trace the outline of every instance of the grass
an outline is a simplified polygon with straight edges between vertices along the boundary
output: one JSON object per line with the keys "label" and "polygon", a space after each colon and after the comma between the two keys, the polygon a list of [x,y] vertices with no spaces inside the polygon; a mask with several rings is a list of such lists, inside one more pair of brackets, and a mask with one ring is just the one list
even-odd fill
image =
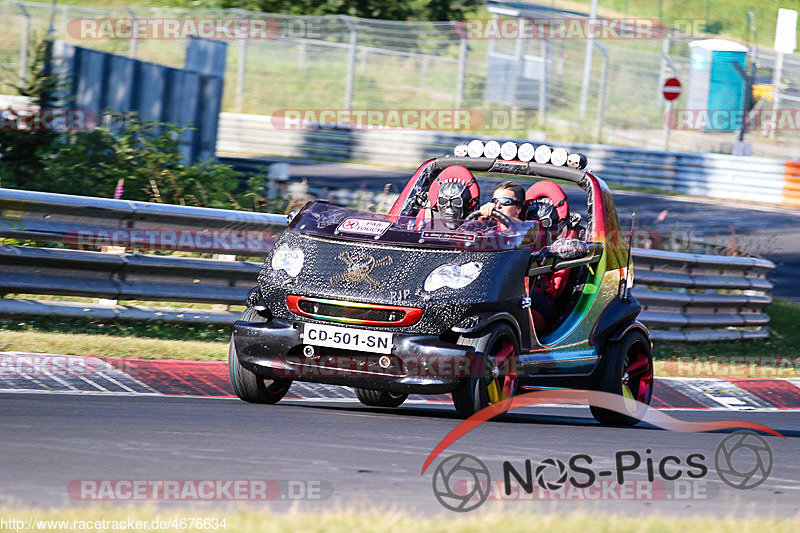
{"label": "grass", "polygon": [[141,338],[121,338],[109,335],[67,334],[34,332],[0,331],[0,351],[14,351],[68,355],[85,355],[150,359],[211,360],[226,360],[228,346],[227,342],[182,341]]}
{"label": "grass", "polygon": [[[344,533],[352,531],[419,532],[439,532],[462,531],[466,533],[495,530],[510,532],[530,530],[532,523],[540,531],[558,531],[562,533],[582,533],[586,531],[625,533],[675,532],[688,533],[760,533],[767,530],[776,533],[794,533],[800,525],[798,518],[753,518],[702,516],[661,516],[657,514],[646,514],[638,517],[575,511],[568,513],[547,513],[535,506],[528,505],[523,509],[512,508],[514,512],[490,511],[432,516],[419,516],[407,511],[355,511],[347,509],[318,512],[293,512],[278,514],[263,510],[210,510],[171,508],[168,512],[151,507],[79,507],[45,510],[17,507],[0,507],[3,518],[25,521],[32,519],[39,522],[38,531],[80,531],[79,524],[72,521],[118,521],[124,523],[129,519],[146,523],[139,531],[155,531],[149,527],[155,520],[168,520],[189,517],[225,520],[225,531],[231,533],[255,531],[278,532],[294,531]],[[67,527],[59,529],[58,525],[42,523],[47,520],[67,521]],[[200,528],[179,529],[168,527],[157,531],[206,531]]]}

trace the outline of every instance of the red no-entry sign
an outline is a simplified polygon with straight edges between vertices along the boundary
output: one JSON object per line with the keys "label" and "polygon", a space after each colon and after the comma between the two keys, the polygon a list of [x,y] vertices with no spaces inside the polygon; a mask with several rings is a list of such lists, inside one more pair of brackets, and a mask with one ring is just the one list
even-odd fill
{"label": "red no-entry sign", "polygon": [[668,79],[664,82],[663,91],[663,96],[667,101],[671,101],[676,99],[680,96],[681,92],[681,85],[678,79],[673,77]]}

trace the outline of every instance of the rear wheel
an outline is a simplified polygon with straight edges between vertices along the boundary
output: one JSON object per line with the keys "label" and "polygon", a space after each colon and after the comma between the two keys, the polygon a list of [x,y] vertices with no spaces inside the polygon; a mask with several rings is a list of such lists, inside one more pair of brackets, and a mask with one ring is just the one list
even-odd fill
{"label": "rear wheel", "polygon": [[603,424],[632,426],[638,423],[644,415],[647,407],[641,407],[639,404],[649,405],[653,389],[653,368],[650,342],[641,331],[635,330],[625,335],[621,340],[608,346],[605,364],[595,388],[600,391],[607,392],[618,396],[619,400],[617,405],[619,412],[591,406],[591,411],[596,420]]}
{"label": "rear wheel", "polygon": [[474,337],[461,337],[458,344],[475,346],[475,360],[471,377],[465,379],[452,394],[453,401],[458,414],[465,419],[490,405],[510,399],[518,391],[517,368],[519,357],[518,343],[514,330],[505,322],[496,322]]}
{"label": "rear wheel", "polygon": [[378,407],[399,407],[407,398],[409,394],[400,394],[361,388],[354,388],[355,393],[360,402],[364,405]]}
{"label": "rear wheel", "polygon": [[[242,366],[238,358],[233,338],[230,339],[228,363],[229,369],[229,378],[234,391],[240,399],[251,403],[274,404],[281,400],[288,391],[291,385],[291,380],[276,378],[266,378],[255,373]],[[247,321],[257,316],[253,310],[248,309],[243,314],[241,319]]]}

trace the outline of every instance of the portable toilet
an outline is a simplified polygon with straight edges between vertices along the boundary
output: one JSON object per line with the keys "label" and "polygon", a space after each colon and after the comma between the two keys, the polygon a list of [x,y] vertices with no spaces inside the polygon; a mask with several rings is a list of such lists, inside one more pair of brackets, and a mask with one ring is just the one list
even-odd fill
{"label": "portable toilet", "polygon": [[705,131],[733,131],[740,128],[742,119],[741,114],[746,93],[746,83],[733,64],[737,63],[744,71],[748,48],[736,42],[720,39],[707,39],[690,42],[690,68],[687,103],[687,108],[693,113],[708,113]]}

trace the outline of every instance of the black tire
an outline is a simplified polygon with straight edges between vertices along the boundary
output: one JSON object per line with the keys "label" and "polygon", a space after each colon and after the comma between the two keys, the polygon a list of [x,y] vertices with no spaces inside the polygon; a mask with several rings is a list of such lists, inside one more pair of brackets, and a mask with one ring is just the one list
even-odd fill
{"label": "black tire", "polygon": [[[514,330],[506,322],[494,322],[476,336],[459,338],[458,344],[475,346],[475,360],[471,377],[465,378],[452,395],[454,405],[460,417],[467,418],[488,406],[500,401],[504,401],[516,394],[518,389],[517,369],[519,358],[519,344]],[[497,355],[502,355],[502,360],[497,360]]]}
{"label": "black tire", "polygon": [[[277,379],[266,378],[255,373],[242,366],[236,353],[235,343],[231,337],[229,348],[228,364],[229,368],[229,378],[233,389],[239,398],[250,403],[275,404],[283,398],[290,388],[292,381],[288,379]],[[253,310],[249,309],[242,314],[242,320],[252,320],[258,316]]]}
{"label": "black tire", "polygon": [[356,396],[361,403],[368,406],[379,407],[399,407],[407,398],[409,394],[400,394],[361,388],[354,388]]}
{"label": "black tire", "polygon": [[[632,426],[637,424],[645,414],[647,408],[637,408],[625,401],[626,395],[646,405],[650,404],[653,388],[653,368],[651,346],[648,338],[640,330],[632,330],[619,341],[608,346],[604,364],[594,388],[599,391],[607,392],[619,396],[618,408],[630,415],[593,406],[590,407],[593,416],[600,423],[610,425]],[[623,390],[626,385],[628,390]]]}

